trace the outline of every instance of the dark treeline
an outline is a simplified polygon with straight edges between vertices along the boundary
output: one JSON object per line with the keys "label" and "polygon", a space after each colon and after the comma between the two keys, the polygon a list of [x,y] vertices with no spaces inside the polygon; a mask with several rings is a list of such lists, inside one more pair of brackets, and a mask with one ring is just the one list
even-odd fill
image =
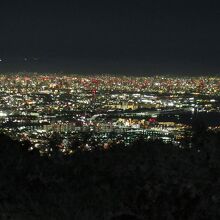
{"label": "dark treeline", "polygon": [[49,158],[47,155],[41,156],[38,150],[29,151],[30,144],[28,142],[22,143],[13,140],[4,134],[0,134],[0,219],[31,219],[58,219],[96,220],[143,219],[183,220],[190,219],[202,220],[209,219],[220,219],[220,135],[216,133],[208,133],[199,125],[194,132],[191,145],[186,144],[180,148],[169,144],[165,144],[159,141],[147,142],[140,139],[130,146],[116,145],[107,150],[97,149],[90,151],[84,151],[76,150],[74,154],[68,156],[61,153],[57,150],[56,142],[51,141],[53,152]]}

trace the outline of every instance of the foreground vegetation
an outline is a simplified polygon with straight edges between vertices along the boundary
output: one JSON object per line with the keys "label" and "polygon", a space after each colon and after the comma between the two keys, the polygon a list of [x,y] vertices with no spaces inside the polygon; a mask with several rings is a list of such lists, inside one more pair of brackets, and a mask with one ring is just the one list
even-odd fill
{"label": "foreground vegetation", "polygon": [[22,143],[12,140],[4,134],[0,134],[0,219],[39,219],[56,220],[64,219],[90,220],[142,219],[184,220],[189,219],[220,219],[220,135],[200,131],[194,134],[192,147],[186,145],[181,148],[159,142],[147,142],[140,140],[128,147],[117,145],[108,150],[97,149],[91,152],[77,151],[72,156],[66,156],[55,150],[51,157],[41,156],[37,150],[29,151],[30,143]]}

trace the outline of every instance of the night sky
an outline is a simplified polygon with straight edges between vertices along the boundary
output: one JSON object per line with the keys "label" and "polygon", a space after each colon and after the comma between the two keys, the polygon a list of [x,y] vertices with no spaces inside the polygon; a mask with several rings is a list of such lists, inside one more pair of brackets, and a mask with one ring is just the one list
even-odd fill
{"label": "night sky", "polygon": [[161,74],[165,73],[180,74],[190,73],[195,74],[220,74],[220,4],[213,1],[174,1],[139,0],[115,1],[111,0],[95,1],[89,0],[73,1],[21,1],[8,1],[0,4],[0,72],[7,71],[46,71],[53,72],[58,71],[84,73],[104,73],[151,74]]}

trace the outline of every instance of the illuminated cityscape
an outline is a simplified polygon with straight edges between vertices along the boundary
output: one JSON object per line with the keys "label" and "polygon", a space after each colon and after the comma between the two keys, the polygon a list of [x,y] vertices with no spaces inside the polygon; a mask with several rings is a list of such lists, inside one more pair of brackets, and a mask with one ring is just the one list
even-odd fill
{"label": "illuminated cityscape", "polygon": [[[39,74],[35,73],[31,74],[21,74],[0,75],[0,128],[4,133],[8,134],[13,138],[23,141],[28,139],[32,144],[33,148],[38,148],[43,152],[51,137],[54,133],[58,134],[63,139],[59,149],[66,153],[72,153],[68,147],[75,139],[82,140],[86,133],[88,136],[85,142],[79,142],[78,147],[87,150],[91,150],[94,143],[102,148],[108,148],[115,143],[121,143],[126,146],[141,137],[147,140],[152,140],[159,139],[166,143],[170,142],[181,147],[181,142],[185,139],[186,135],[191,136],[191,129],[193,121],[197,115],[203,115],[208,121],[209,129],[217,130],[220,123],[216,118],[220,111],[220,77],[174,77],[162,76],[146,77],[137,77],[102,75],[91,75],[85,76],[79,75]],[[214,114],[214,121],[210,120]]]}

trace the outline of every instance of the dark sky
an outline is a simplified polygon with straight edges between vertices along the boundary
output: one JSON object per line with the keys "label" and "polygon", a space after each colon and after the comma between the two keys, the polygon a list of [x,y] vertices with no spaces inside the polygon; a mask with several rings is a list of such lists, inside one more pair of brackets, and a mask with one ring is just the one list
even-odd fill
{"label": "dark sky", "polygon": [[[211,73],[220,74],[220,4],[213,1],[196,1],[136,0],[118,1],[110,0],[94,1],[90,0],[70,1],[46,1],[39,1],[26,0],[12,1],[8,0],[0,4],[0,59],[0,71],[19,71],[23,70],[32,71],[47,71],[94,72],[142,74],[171,73],[187,73],[198,74]],[[25,56],[28,60],[24,61]]]}

